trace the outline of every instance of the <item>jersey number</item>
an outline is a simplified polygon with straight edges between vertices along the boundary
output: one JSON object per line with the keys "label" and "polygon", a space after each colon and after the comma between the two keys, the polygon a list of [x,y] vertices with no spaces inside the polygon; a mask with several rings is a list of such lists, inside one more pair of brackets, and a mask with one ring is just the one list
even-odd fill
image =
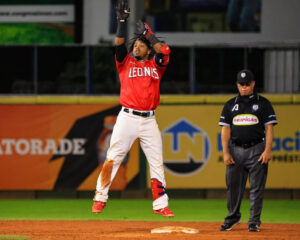
{"label": "jersey number", "polygon": [[239,106],[240,105],[236,104],[235,105],[232,109],[232,113],[234,111],[238,111]]}

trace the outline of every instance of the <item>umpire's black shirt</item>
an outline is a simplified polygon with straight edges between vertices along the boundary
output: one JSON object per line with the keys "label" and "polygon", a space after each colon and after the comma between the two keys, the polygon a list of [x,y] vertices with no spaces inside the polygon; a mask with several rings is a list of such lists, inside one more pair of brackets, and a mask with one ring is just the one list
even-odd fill
{"label": "umpire's black shirt", "polygon": [[277,121],[275,113],[271,104],[267,99],[255,93],[253,95],[247,96],[243,96],[239,95],[225,103],[220,119],[219,125],[231,127],[231,139],[233,143],[240,144],[247,144],[253,142],[261,142],[265,137],[265,126],[269,124],[277,125]]}

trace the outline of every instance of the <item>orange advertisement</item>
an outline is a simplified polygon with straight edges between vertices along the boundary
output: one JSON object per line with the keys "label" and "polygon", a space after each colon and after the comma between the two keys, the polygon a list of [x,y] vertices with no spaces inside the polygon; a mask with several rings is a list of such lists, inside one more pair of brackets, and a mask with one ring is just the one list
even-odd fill
{"label": "orange advertisement", "polygon": [[[64,188],[72,189],[91,190],[95,189],[97,178],[102,164],[105,160],[106,151],[109,143],[109,139],[113,125],[121,106],[110,104],[61,104],[59,105],[0,105],[0,190],[48,190]],[[137,174],[138,170],[138,147],[135,146],[124,162],[124,172],[120,178],[125,180],[116,179],[116,184],[111,188],[122,189],[126,186],[127,182]],[[126,164],[137,166],[128,172]]]}

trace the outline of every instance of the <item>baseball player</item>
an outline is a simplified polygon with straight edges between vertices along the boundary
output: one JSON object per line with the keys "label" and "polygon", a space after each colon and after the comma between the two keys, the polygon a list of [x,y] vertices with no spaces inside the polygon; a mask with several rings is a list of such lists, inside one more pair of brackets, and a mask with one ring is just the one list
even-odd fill
{"label": "baseball player", "polygon": [[126,21],[130,13],[127,2],[123,1],[116,6],[116,11],[118,22],[117,31],[115,40],[116,50],[115,60],[120,79],[121,87],[119,100],[122,107],[113,130],[109,147],[104,165],[98,178],[97,183],[92,212],[96,213],[100,213],[106,205],[109,188],[121,163],[131,147],[134,141],[139,138],[141,146],[149,163],[153,201],[153,212],[161,215],[165,217],[173,217],[174,215],[168,207],[168,196],[165,191],[166,181],[165,183],[162,147],[162,141],[160,132],[155,117],[155,110],[159,104],[160,99],[159,84],[169,62],[169,57],[170,51],[169,47],[158,40],[149,26],[141,21],[137,22],[137,31],[128,52],[125,43]]}
{"label": "baseball player", "polygon": [[241,219],[240,206],[248,176],[249,174],[250,190],[250,218],[248,222],[248,230],[251,232],[258,232],[261,223],[260,218],[263,200],[263,193],[267,177],[268,163],[271,158],[271,147],[273,139],[273,125],[277,125],[277,120],[271,103],[265,98],[254,92],[255,83],[253,73],[246,69],[239,72],[237,76],[237,87],[240,94],[236,97],[231,99],[224,105],[219,124],[222,128],[221,135],[224,162],[226,167],[227,203],[228,213],[223,224],[220,229],[222,231],[227,231],[231,230],[233,226],[239,224]]}

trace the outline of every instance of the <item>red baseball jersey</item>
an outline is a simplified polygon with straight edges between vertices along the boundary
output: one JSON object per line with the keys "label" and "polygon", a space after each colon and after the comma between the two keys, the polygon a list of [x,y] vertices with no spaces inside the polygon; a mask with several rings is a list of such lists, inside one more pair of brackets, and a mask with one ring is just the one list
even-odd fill
{"label": "red baseball jersey", "polygon": [[159,87],[162,76],[167,66],[161,67],[156,64],[154,58],[150,60],[142,62],[138,61],[128,54],[125,58],[121,63],[116,60],[116,64],[119,75],[121,85],[120,96],[119,102],[122,106],[138,110],[142,110],[145,111],[150,110],[154,110],[158,107],[160,100],[160,94]]}

